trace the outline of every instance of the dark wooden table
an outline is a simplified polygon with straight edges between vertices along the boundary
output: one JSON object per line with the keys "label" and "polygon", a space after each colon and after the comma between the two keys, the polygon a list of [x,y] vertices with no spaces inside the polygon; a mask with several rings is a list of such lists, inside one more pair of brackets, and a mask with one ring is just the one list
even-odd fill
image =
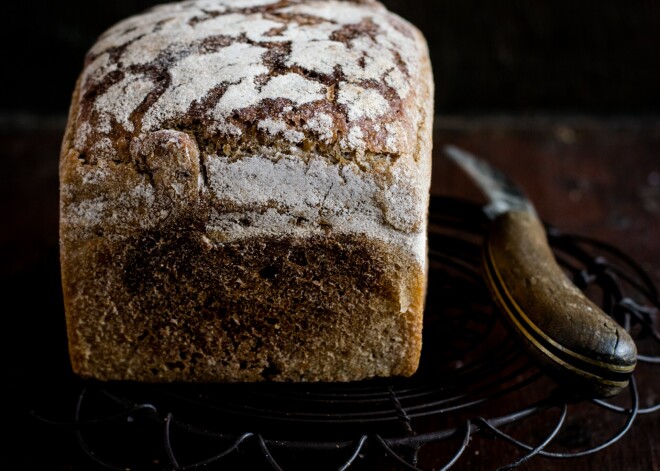
{"label": "dark wooden table", "polygon": [[[432,193],[478,199],[482,197],[469,181],[441,157],[440,145],[451,142],[485,157],[521,183],[536,204],[542,217],[564,231],[595,237],[615,245],[631,255],[649,272],[657,286],[660,280],[660,120],[632,119],[466,117],[438,119],[436,125]],[[4,299],[2,338],[4,368],[10,400],[5,403],[5,424],[12,433],[0,460],[9,463],[1,469],[18,470],[37,469],[83,471],[95,469],[72,440],[72,433],[35,423],[27,414],[37,396],[61,401],[63,417],[76,401],[62,387],[71,378],[67,360],[65,330],[59,281],[58,252],[58,153],[64,120],[11,117],[0,121],[0,139],[4,153],[1,181],[0,280]],[[521,469],[549,470],[568,469],[638,470],[660,469],[660,414],[640,416],[629,433],[620,442],[595,455],[570,461],[554,461],[536,458]],[[521,452],[501,441],[476,437],[455,469],[492,469],[515,460]],[[621,424],[621,417],[603,415],[597,408],[583,410],[561,438],[566,443],[590,445],[602,438],[603,431]],[[656,370],[640,369],[639,376],[647,406],[660,400],[660,379]],[[442,465],[442,460],[426,457],[430,467]]]}

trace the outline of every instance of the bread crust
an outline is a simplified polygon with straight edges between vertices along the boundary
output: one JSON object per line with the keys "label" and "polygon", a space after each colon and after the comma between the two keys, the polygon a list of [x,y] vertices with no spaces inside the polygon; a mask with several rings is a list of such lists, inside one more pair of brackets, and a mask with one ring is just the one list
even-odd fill
{"label": "bread crust", "polygon": [[103,380],[178,381],[252,381],[265,380],[340,381],[414,373],[419,360],[426,275],[426,228],[431,158],[433,83],[426,44],[417,29],[373,1],[197,0],[162,6],[113,26],[90,51],[74,94],[60,162],[60,232],[63,287],[72,366],[78,374]]}

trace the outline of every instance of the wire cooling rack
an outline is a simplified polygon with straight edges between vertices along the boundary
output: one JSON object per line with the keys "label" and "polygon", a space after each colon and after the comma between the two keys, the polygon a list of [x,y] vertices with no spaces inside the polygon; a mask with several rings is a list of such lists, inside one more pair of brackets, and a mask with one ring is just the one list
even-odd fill
{"label": "wire cooling rack", "polygon": [[[38,420],[74,428],[77,443],[97,469],[141,471],[211,469],[395,469],[424,470],[423,451],[442,445],[446,458],[438,469],[447,469],[460,462],[473,437],[495,437],[520,451],[517,459],[500,469],[513,468],[534,457],[569,459],[596,453],[620,439],[633,425],[638,415],[660,412],[660,404],[646,406],[634,375],[626,392],[611,402],[580,397],[556,386],[526,358],[501,323],[480,276],[480,252],[486,221],[478,205],[455,199],[432,198],[429,234],[430,274],[422,360],[419,372],[414,377],[341,384],[299,384],[151,385],[80,382],[78,399],[69,422],[53,421],[47,405],[33,413]],[[549,226],[547,235],[560,263],[581,288],[632,334],[638,344],[640,367],[659,367],[660,337],[657,329],[658,291],[644,271],[620,250],[592,239],[564,234]],[[602,408],[602,414],[620,414],[623,423],[597,444],[580,449],[562,447],[556,440],[575,409],[585,406]],[[542,431],[532,444],[514,437],[515,428],[536,419]],[[657,397],[658,391],[646,390],[648,397]],[[491,410],[506,411],[494,416]]]}

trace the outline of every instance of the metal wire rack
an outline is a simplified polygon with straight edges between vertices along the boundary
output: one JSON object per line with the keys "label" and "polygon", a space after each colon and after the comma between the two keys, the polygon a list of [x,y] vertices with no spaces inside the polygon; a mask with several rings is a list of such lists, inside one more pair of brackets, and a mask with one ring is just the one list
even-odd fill
{"label": "metal wire rack", "polygon": [[[634,376],[627,391],[628,403],[582,398],[555,386],[524,355],[502,325],[480,276],[480,251],[486,221],[478,206],[460,199],[432,198],[429,235],[430,276],[422,360],[419,372],[412,377],[343,384],[303,384],[151,385],[80,382],[78,400],[70,422],[55,422],[42,410],[32,414],[40,420],[74,428],[79,445],[98,469],[139,471],[213,469],[311,469],[299,461],[315,460],[314,469],[382,469],[391,465],[398,469],[423,470],[419,452],[441,443],[456,447],[439,469],[448,469],[460,461],[472,437],[494,436],[520,450],[519,458],[500,469],[513,468],[534,457],[568,459],[596,453],[620,439],[630,429],[638,415],[660,412],[660,404],[642,407],[638,385]],[[655,319],[660,305],[659,293],[646,273],[619,249],[588,238],[564,234],[548,226],[548,237],[561,265],[588,294],[633,335],[638,343],[640,365],[660,366],[660,338]],[[601,408],[604,413],[621,415],[623,424],[598,444],[581,449],[562,450],[555,442],[572,409],[587,404]],[[506,430],[541,415],[546,423],[546,435],[535,443],[525,443]],[[509,403],[504,414],[492,416],[492,403]],[[548,388],[533,387],[540,382],[548,382]],[[528,393],[543,389],[544,395]],[[376,455],[379,464],[368,461]]]}

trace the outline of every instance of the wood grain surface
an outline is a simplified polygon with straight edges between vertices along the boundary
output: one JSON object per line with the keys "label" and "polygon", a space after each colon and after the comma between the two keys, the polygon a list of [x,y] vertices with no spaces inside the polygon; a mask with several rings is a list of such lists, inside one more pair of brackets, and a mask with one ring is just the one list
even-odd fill
{"label": "wood grain surface", "polygon": [[[660,287],[660,120],[628,119],[467,117],[437,119],[432,193],[484,200],[472,183],[440,155],[441,144],[455,144],[489,160],[521,184],[533,200],[541,217],[564,231],[591,236],[616,245],[640,262]],[[5,419],[13,432],[1,459],[13,464],[2,469],[21,470],[35,469],[89,471],[94,469],[72,440],[72,431],[56,432],[27,419],[26,392],[38,390],[62,402],[63,417],[76,400],[66,395],[63,383],[70,379],[59,281],[57,224],[58,220],[58,152],[64,124],[61,119],[49,120],[25,118],[1,122],[0,141],[4,150],[3,171],[0,175],[0,212],[3,222],[0,231],[0,285],[5,303],[2,336],[5,376],[10,396]],[[639,417],[630,432],[620,442],[596,455],[569,461],[556,461],[537,458],[519,469],[538,470],[590,469],[609,470],[660,470],[660,418],[657,414]],[[558,441],[568,446],[587,446],[601,441],[612,428],[621,425],[622,418],[593,408],[576,409]],[[520,452],[502,441],[476,437],[455,469],[492,469],[515,460]],[[660,400],[660,376],[649,368],[640,368],[638,374],[642,396],[652,403]],[[533,420],[526,428],[516,429],[516,435],[533,440],[543,434],[543,424]],[[442,449],[423,456],[427,469],[444,464]],[[489,415],[506,409],[506,404],[494,403]],[[437,426],[447,427],[447,418],[439,418]],[[537,388],[548,387],[542,381]]]}

